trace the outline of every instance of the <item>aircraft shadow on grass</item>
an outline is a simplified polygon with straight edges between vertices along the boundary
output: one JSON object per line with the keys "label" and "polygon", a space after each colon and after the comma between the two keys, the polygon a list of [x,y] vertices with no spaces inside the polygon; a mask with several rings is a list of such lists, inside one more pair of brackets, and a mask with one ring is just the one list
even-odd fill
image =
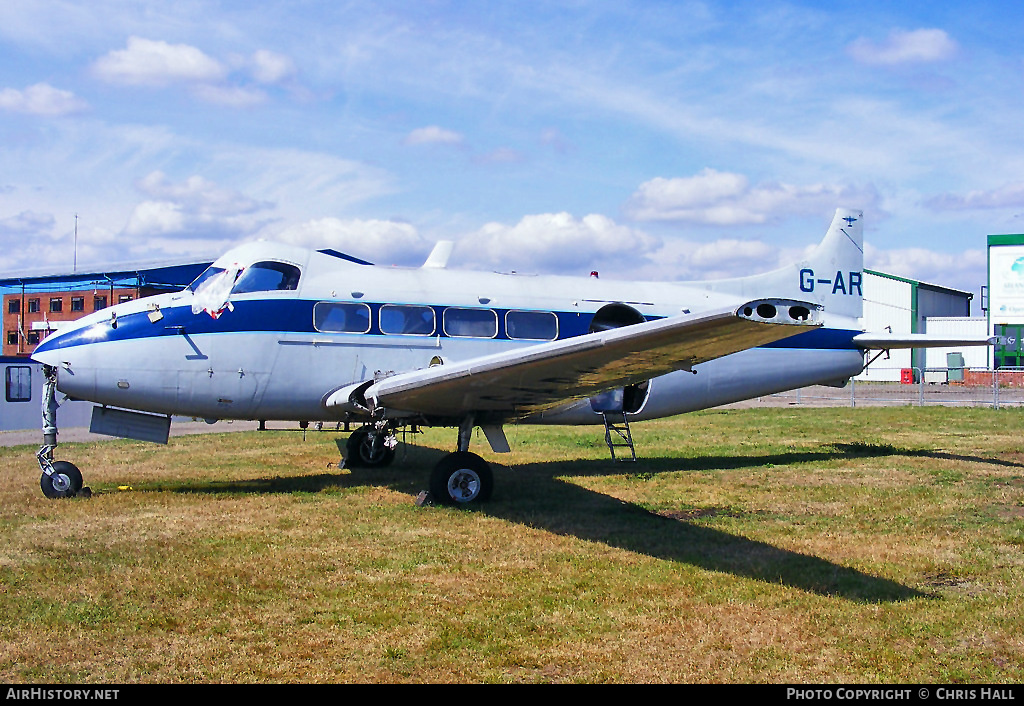
{"label": "aircraft shadow on grass", "polygon": [[[859,602],[894,602],[933,595],[829,561],[689,521],[703,513],[660,515],[639,506],[568,482],[562,478],[619,474],[725,470],[756,465],[764,466],[873,457],[906,456],[1018,466],[1022,464],[981,457],[868,444],[827,444],[816,450],[803,450],[755,456],[714,456],[644,459],[636,465],[603,460],[570,460],[525,464],[512,469],[496,468],[499,480],[495,498],[473,511],[557,534],[600,543],[657,558]],[[287,493],[318,492],[329,488],[384,487],[415,496],[425,486],[426,474],[419,469],[429,469],[446,452],[415,446],[399,453],[398,462],[387,468],[331,472],[295,477],[258,478],[227,482],[194,483],[162,489],[195,493]]]}

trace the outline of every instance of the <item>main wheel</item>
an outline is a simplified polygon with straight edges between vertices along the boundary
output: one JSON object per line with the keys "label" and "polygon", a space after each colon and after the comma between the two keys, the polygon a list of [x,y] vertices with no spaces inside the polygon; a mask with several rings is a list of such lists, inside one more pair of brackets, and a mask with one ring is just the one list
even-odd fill
{"label": "main wheel", "polygon": [[367,430],[359,429],[352,433],[346,443],[346,464],[350,467],[381,467],[389,465],[395,458],[395,450],[383,444],[383,436],[379,434],[371,436]]}
{"label": "main wheel", "polygon": [[433,498],[438,502],[443,504],[466,505],[483,502],[489,499],[493,490],[493,476],[489,465],[481,457],[469,452],[455,452],[445,457],[435,466],[430,479],[430,491]]}
{"label": "main wheel", "polygon": [[79,469],[72,463],[65,461],[52,462],[52,471],[51,475],[42,474],[40,480],[41,490],[46,497],[53,499],[75,496],[83,487],[83,478]]}

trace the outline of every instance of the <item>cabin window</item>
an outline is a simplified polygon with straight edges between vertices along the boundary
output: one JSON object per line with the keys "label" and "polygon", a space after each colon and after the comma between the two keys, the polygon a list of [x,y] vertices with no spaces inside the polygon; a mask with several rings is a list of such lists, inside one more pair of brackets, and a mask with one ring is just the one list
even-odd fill
{"label": "cabin window", "polygon": [[443,315],[443,329],[448,336],[457,337],[470,337],[493,338],[497,335],[498,322],[496,312],[488,309],[473,309],[452,307],[444,310]]}
{"label": "cabin window", "polygon": [[314,307],[313,313],[315,329],[320,332],[333,333],[367,333],[370,328],[370,308],[366,304],[342,302],[317,302]]}
{"label": "cabin window", "polygon": [[434,333],[435,327],[435,317],[433,309],[427,306],[407,305],[383,305],[380,310],[380,328],[382,333],[387,334],[418,335],[430,335]]}
{"label": "cabin window", "polygon": [[5,376],[5,394],[7,402],[25,402],[30,401],[32,396],[31,387],[31,368],[28,366],[7,366]]}
{"label": "cabin window", "polygon": [[513,310],[506,313],[505,319],[507,336],[511,339],[522,340],[555,340],[558,335],[558,321],[556,315],[552,312],[518,311]]}
{"label": "cabin window", "polygon": [[256,263],[244,269],[236,281],[231,291],[233,295],[253,292],[274,291],[285,291],[297,289],[300,276],[300,269],[294,265],[272,261],[265,261]]}

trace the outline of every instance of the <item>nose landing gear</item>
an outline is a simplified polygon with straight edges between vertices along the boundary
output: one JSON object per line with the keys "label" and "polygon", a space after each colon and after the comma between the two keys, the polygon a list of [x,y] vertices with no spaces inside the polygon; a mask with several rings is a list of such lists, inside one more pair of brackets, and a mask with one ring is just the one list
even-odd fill
{"label": "nose landing gear", "polygon": [[83,488],[83,478],[79,469],[68,461],[53,461],[53,452],[57,445],[56,409],[57,409],[56,392],[57,370],[51,366],[43,366],[44,381],[42,407],[43,444],[36,455],[42,474],[40,478],[40,487],[45,497],[53,499],[82,495],[87,496],[91,494],[88,488]]}
{"label": "nose landing gear", "polygon": [[[52,499],[72,497],[83,493],[83,478],[79,469],[72,463],[65,461],[50,462],[40,459],[40,465],[43,471],[40,480],[40,486],[45,497]],[[43,464],[48,462],[49,468]]]}

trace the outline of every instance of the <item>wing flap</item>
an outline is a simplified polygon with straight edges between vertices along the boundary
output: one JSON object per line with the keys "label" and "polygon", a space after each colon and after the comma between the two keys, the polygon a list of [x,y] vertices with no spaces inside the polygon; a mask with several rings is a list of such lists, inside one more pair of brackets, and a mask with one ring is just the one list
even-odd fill
{"label": "wing flap", "polygon": [[[709,312],[677,316],[503,352],[499,354],[399,374],[377,381],[362,391],[367,408],[453,418],[480,412],[508,418],[522,417],[608,390],[657,376],[800,333],[821,324],[817,306],[790,300],[758,300],[741,306]],[[326,406],[344,406],[350,404],[348,387],[325,400]]]}

